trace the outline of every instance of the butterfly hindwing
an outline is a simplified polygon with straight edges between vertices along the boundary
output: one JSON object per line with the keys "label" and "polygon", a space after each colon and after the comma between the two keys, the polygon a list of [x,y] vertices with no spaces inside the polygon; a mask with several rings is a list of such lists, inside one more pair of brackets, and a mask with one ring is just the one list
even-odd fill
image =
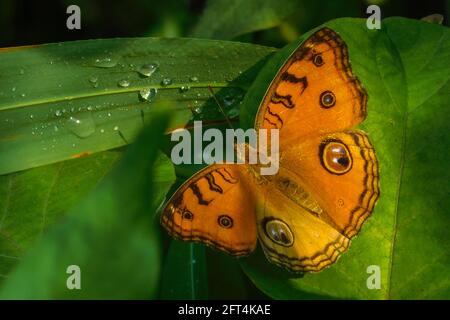
{"label": "butterfly hindwing", "polygon": [[286,193],[271,187],[270,192],[266,193],[264,202],[258,202],[262,204],[258,209],[258,234],[259,240],[267,258],[272,262],[293,272],[298,272],[319,271],[336,261],[342,252],[344,252],[349,247],[349,239],[343,235],[337,230],[303,207],[294,202]]}
{"label": "butterfly hindwing", "polygon": [[[288,149],[283,154],[278,175],[268,179],[264,199],[257,203],[265,203],[257,208],[258,231],[260,240],[269,259],[278,264],[294,271],[319,271],[336,260],[349,246],[351,238],[358,233],[363,223],[371,213],[379,196],[378,165],[373,148],[366,134],[361,131],[350,131],[331,134],[307,140]],[[294,240],[291,246],[280,245],[270,237],[267,225],[269,220],[280,221],[272,226],[284,227]]]}
{"label": "butterfly hindwing", "polygon": [[246,255],[253,251],[256,244],[256,221],[254,209],[254,203],[248,193],[246,185],[241,173],[242,168],[238,165],[211,165],[197,173],[178,189],[166,205],[161,216],[161,222],[171,235],[182,240],[202,242],[215,247],[232,255]]}

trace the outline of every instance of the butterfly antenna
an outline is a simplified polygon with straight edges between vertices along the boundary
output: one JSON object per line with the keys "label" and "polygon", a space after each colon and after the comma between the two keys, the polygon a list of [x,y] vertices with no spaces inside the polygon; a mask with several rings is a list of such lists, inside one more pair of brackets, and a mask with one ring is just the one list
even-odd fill
{"label": "butterfly antenna", "polygon": [[222,113],[226,120],[228,124],[231,129],[235,129],[234,128],[229,118],[225,113],[224,110],[221,105],[214,93],[214,92],[211,86],[208,86],[208,88],[210,92],[212,97],[215,101],[219,108],[221,113]]}

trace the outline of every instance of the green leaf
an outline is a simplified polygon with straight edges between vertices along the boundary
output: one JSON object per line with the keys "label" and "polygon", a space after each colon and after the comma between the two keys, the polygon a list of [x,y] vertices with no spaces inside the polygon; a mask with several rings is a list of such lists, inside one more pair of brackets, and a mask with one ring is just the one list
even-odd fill
{"label": "green leaf", "polygon": [[[450,66],[450,30],[445,27],[420,21],[398,18],[383,19],[381,30],[368,30],[363,19],[338,19],[325,24],[340,34],[348,44],[352,68],[368,91],[368,117],[360,127],[367,132],[375,148],[380,167],[380,185],[381,195],[373,213],[352,243],[350,248],[334,266],[315,274],[295,275],[269,264],[260,251],[244,261],[243,266],[246,272],[262,291],[274,298],[348,298],[369,299],[436,298],[441,299],[450,298],[450,279],[447,274],[450,261],[449,211],[450,205],[450,172],[446,164],[450,156],[450,133],[448,126],[450,115],[448,111]],[[301,40],[283,49],[269,62],[255,82],[244,102],[243,126],[252,127],[257,106],[268,85],[286,58],[307,35]],[[369,290],[366,284],[368,277],[367,268],[372,265],[380,266],[381,273],[381,290]]]}
{"label": "green leaf", "polygon": [[[237,109],[241,100],[229,97],[242,97],[261,66],[261,61],[275,49],[249,44],[190,39],[170,39],[137,38],[78,41],[36,46],[0,49],[0,175],[57,162],[122,146],[131,142],[156,109],[155,102],[173,101],[172,122],[168,129],[184,126],[192,117],[191,109],[208,119],[223,119],[208,89],[209,85],[223,99],[232,102],[223,104],[227,112]],[[150,89],[157,90],[156,96],[148,93]],[[149,64],[157,65],[153,74]]]}
{"label": "green leaf", "polygon": [[171,240],[164,261],[161,282],[161,291],[160,298],[165,299],[216,299],[226,299],[267,298],[259,294],[255,294],[256,291],[242,270],[237,260],[230,256],[201,244],[190,242],[186,242],[175,240]]}
{"label": "green leaf", "polygon": [[[165,114],[155,114],[148,127],[136,142],[130,148],[117,167],[101,183],[96,189],[70,211],[64,220],[54,226],[41,239],[26,255],[4,284],[0,297],[9,299],[90,298],[125,298],[138,299],[155,297],[159,283],[161,258],[158,221],[154,214],[158,205],[160,205],[175,177],[170,160],[158,152],[168,120]],[[66,272],[69,265],[78,265],[81,270],[81,290],[69,290],[65,284],[69,276]]]}
{"label": "green leaf", "polygon": [[237,259],[217,250],[208,248],[206,251],[206,262],[208,273],[209,286],[208,288],[209,298],[215,300],[219,299],[223,300],[226,299],[242,299],[255,298],[250,296],[249,283],[249,279],[245,275],[242,270]]}
{"label": "green leaf", "polygon": [[242,0],[210,0],[201,19],[193,32],[193,37],[220,39],[232,39],[237,36],[259,30],[266,29],[279,25],[283,20],[299,7],[299,0],[270,0],[266,1]]}
{"label": "green leaf", "polygon": [[205,246],[199,244],[184,242],[176,240],[172,240],[169,247],[167,255],[164,262],[164,267],[162,275],[161,294],[161,299],[208,299],[208,281],[205,254]]}

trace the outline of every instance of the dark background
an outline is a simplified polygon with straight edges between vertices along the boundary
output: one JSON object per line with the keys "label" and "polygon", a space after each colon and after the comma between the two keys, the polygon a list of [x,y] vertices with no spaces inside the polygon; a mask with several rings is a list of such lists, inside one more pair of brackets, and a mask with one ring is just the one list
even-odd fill
{"label": "dark background", "polygon": [[[154,36],[177,37],[188,36],[199,19],[206,4],[206,0],[139,0],[123,1],[101,0],[58,0],[46,1],[0,0],[0,47],[25,45],[85,39],[120,37]],[[401,16],[418,19],[433,13],[439,13],[445,16],[449,9],[450,1],[442,0],[411,1],[401,0],[354,1],[353,10],[341,8],[339,12],[329,12],[336,9],[327,7],[326,0],[311,0],[307,2],[323,4],[321,10],[327,11],[327,15],[313,19],[302,29],[312,28],[326,21],[331,17],[353,16],[368,17],[365,11],[368,4],[373,3],[381,5],[382,18],[390,16]],[[285,41],[269,30],[251,35],[238,40],[278,46],[284,45]],[[70,4],[75,4],[81,7],[81,30],[67,30],[66,25],[66,9]],[[446,18],[443,24],[447,24]]]}

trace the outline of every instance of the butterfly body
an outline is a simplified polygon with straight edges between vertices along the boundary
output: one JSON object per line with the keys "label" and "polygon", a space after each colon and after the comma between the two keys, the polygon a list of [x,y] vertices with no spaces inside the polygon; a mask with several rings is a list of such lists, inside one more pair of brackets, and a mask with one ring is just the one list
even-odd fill
{"label": "butterfly body", "polygon": [[261,175],[261,164],[213,164],[197,173],[177,190],[164,209],[161,218],[162,225],[176,238],[189,241],[199,241],[236,256],[249,255],[255,248],[259,241],[269,261],[295,272],[319,271],[335,262],[350,245],[350,239],[358,233],[363,223],[372,212],[379,195],[378,177],[378,164],[373,147],[365,133],[353,128],[363,121],[366,115],[367,94],[351,70],[346,45],[336,32],[325,27],[316,32],[295,51],[282,67],[268,89],[258,111],[255,122],[255,129],[278,129],[280,138],[279,159],[279,171],[274,175]]}

